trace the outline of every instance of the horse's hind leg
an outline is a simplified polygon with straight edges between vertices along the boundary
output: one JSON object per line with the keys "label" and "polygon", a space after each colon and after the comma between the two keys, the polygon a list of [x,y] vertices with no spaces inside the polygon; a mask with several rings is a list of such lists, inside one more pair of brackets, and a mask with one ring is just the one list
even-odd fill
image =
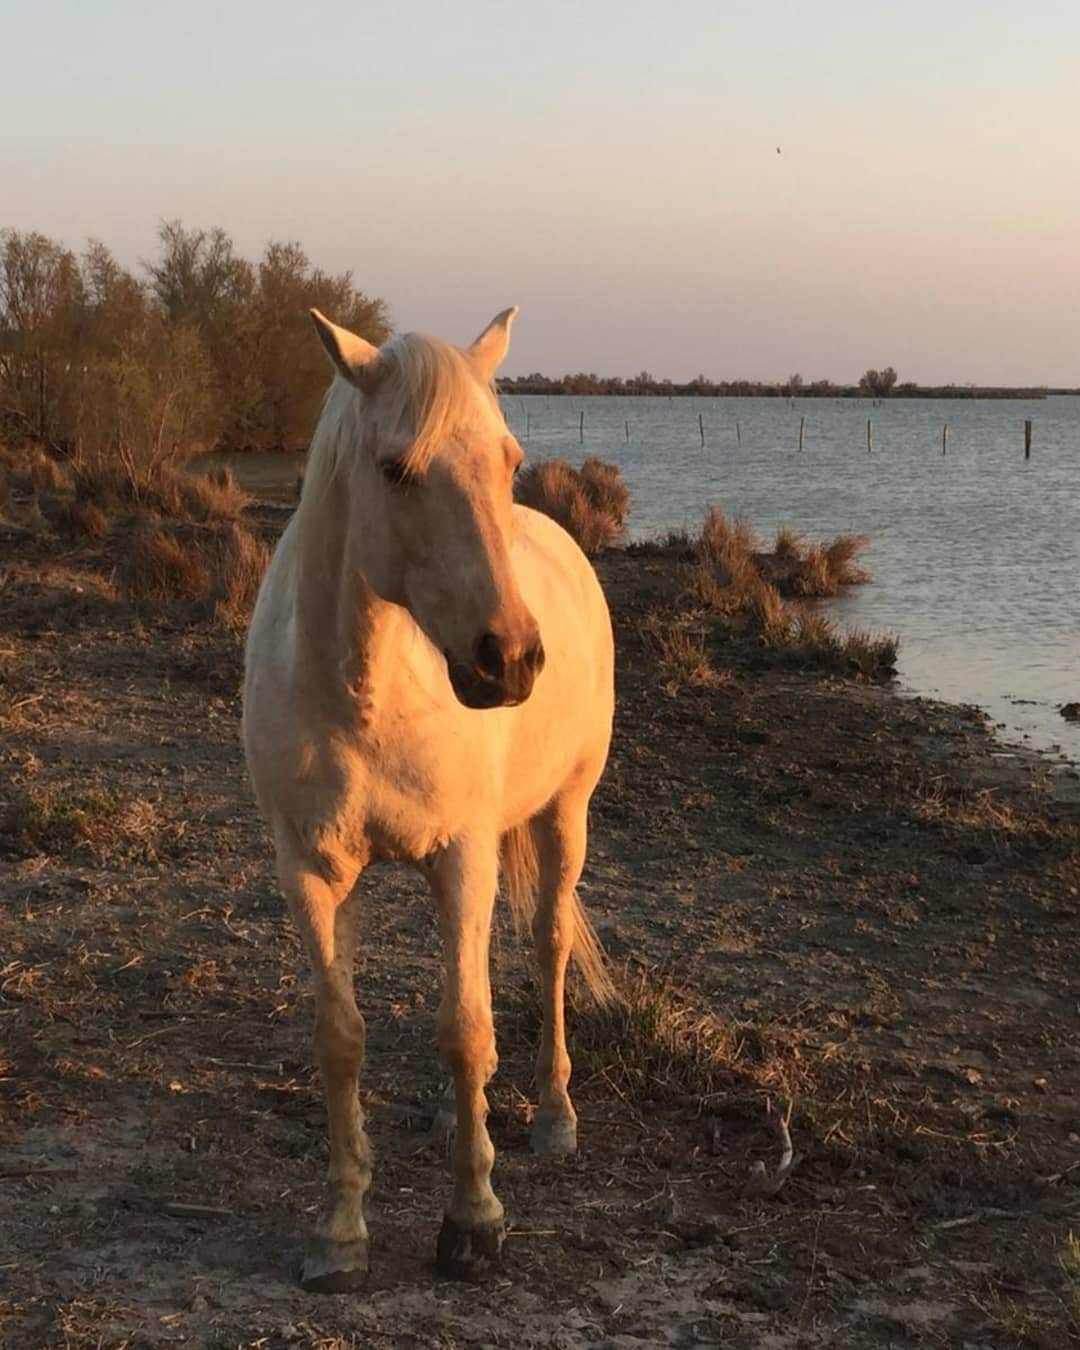
{"label": "horse's hind leg", "polygon": [[445,988],[438,1015],[438,1037],[441,1056],[453,1074],[457,1122],[452,1151],[453,1189],[437,1244],[437,1264],[442,1273],[471,1279],[483,1273],[498,1258],[504,1235],[503,1209],[490,1184],[495,1153],[486,1127],[487,1103],[484,1088],[497,1067],[491,1000],[489,964],[490,931],[497,881],[497,849],[494,839],[456,840],[428,868],[428,877],[437,901],[446,965]]}
{"label": "horse's hind leg", "polygon": [[567,1090],[572,1070],[565,1039],[565,975],[575,935],[575,891],[586,858],[588,790],[577,784],[559,794],[531,823],[538,854],[539,882],[533,930],[542,982],[543,1019],[536,1069],[540,1100],[531,1131],[531,1147],[539,1154],[568,1154],[576,1151],[576,1115]]}
{"label": "horse's hind leg", "polygon": [[328,882],[291,857],[279,855],[280,880],[312,963],[316,1009],[314,1042],[327,1098],[330,1150],[327,1201],[305,1255],[301,1279],[305,1288],[315,1292],[344,1292],[360,1286],[368,1267],[368,1233],[362,1208],[371,1179],[372,1159],[358,1096],[358,1077],[364,1056],[365,1024],[355,1002],[353,983],[357,868],[349,868],[344,878]]}

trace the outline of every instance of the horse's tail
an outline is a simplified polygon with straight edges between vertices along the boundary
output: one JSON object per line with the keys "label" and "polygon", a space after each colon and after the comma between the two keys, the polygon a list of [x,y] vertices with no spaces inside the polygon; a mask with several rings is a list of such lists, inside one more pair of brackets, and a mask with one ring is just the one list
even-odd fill
{"label": "horse's tail", "polygon": [[[506,832],[501,839],[501,867],[504,886],[515,925],[520,930],[530,928],[535,911],[539,877],[539,864],[533,833],[529,824],[525,823]],[[573,935],[572,956],[593,999],[602,1005],[611,1001],[615,992],[602,946],[575,890],[572,902]]]}

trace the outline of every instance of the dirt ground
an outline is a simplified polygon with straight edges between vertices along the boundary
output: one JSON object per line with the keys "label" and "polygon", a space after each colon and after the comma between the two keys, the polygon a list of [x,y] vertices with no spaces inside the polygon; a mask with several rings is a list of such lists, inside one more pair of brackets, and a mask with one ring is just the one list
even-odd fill
{"label": "dirt ground", "polygon": [[[501,1065],[491,1091],[497,1186],[511,1223],[502,1273],[486,1285],[461,1286],[436,1279],[431,1262],[449,1171],[426,1133],[441,1085],[433,1045],[440,965],[430,903],[419,879],[398,868],[372,870],[358,981],[370,1039],[362,1090],[378,1160],[368,1214],[373,1240],[371,1281],[363,1296],[308,1296],[295,1280],[300,1250],[321,1198],[326,1149],[323,1103],[310,1049],[311,1003],[304,960],[276,892],[269,844],[248,794],[238,743],[240,637],[161,611],[137,615],[116,599],[105,555],[17,532],[0,532],[0,1342],[7,1347],[608,1347],[1067,1346],[1080,1326],[1080,1140],[1077,941],[1080,900],[1080,814],[1075,773],[998,746],[978,713],[787,669],[750,649],[716,654],[732,676],[715,689],[663,693],[636,621],[676,586],[671,559],[611,552],[598,562],[617,627],[619,702],[611,764],[595,800],[583,896],[625,985],[643,997],[634,1039],[584,1008],[573,1015],[581,1153],[568,1162],[532,1158],[526,1143],[535,1023],[528,960],[501,926],[494,959]],[[780,1148],[765,1103],[790,1107],[796,1166],[777,1195],[746,1195],[752,1163],[775,1167]]]}

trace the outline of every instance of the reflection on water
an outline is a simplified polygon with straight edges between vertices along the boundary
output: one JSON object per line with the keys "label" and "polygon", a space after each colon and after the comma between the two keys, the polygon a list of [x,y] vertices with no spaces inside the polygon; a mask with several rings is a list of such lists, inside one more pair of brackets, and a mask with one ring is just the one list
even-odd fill
{"label": "reflection on water", "polygon": [[[1060,745],[1070,758],[1080,758],[1080,727],[1066,723],[1056,709],[1080,697],[1080,398],[1055,398],[1042,401],[888,401],[876,407],[863,400],[556,398],[504,398],[508,421],[531,457],[562,456],[576,462],[595,454],[620,464],[631,491],[634,536],[699,525],[705,506],[714,502],[731,515],[746,515],[765,536],[782,524],[820,536],[846,531],[873,535],[865,560],[877,580],[836,602],[837,616],[854,625],[894,630],[901,636],[900,681],[912,690],[981,706],[1006,727],[1006,735],[1043,748]],[[1023,460],[1024,418],[1034,420],[1033,457]],[[866,418],[873,420],[873,454],[866,451]],[[805,450],[798,452],[799,421],[805,416]],[[949,425],[948,454],[942,455],[942,425]],[[704,420],[706,445],[701,448],[698,413]],[[579,443],[579,414],[584,411],[584,444]]]}

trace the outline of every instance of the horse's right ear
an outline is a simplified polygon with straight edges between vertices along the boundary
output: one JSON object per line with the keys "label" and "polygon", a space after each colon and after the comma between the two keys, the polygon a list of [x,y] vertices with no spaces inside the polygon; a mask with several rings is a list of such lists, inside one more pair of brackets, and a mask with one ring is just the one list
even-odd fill
{"label": "horse's right ear", "polygon": [[317,334],[338,372],[351,383],[364,391],[373,387],[379,349],[352,332],[336,325],[326,318],[318,309],[312,308],[310,312]]}

